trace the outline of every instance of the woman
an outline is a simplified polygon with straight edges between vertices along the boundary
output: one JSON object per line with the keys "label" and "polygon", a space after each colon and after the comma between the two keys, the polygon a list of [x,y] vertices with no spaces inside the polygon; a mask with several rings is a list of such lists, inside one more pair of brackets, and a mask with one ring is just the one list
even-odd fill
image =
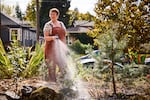
{"label": "woman", "polygon": [[45,47],[44,51],[45,59],[46,63],[48,67],[49,76],[49,80],[53,82],[56,82],[56,66],[58,66],[61,72],[63,65],[62,67],[59,60],[61,59],[57,59],[60,57],[56,57],[60,55],[57,54],[58,49],[56,45],[57,39],[58,38],[64,43],[66,43],[66,39],[65,37],[66,33],[66,29],[63,23],[64,22],[62,22],[58,20],[59,16],[59,14],[60,14],[58,9],[57,8],[53,8],[51,9],[50,9],[49,13],[50,21],[47,22],[44,27],[43,31],[44,31]]}

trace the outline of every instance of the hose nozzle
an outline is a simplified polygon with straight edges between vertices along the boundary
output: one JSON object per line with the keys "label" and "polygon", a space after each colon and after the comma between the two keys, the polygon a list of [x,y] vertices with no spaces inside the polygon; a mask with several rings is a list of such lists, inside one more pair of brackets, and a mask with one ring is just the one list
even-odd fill
{"label": "hose nozzle", "polygon": [[57,39],[59,39],[59,36],[57,35],[54,37]]}

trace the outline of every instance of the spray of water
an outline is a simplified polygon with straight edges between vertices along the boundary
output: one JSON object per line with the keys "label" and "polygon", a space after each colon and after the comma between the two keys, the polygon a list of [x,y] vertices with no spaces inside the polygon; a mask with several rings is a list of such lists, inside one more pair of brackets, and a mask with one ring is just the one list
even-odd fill
{"label": "spray of water", "polygon": [[[72,90],[75,96],[73,96],[74,98],[74,100],[91,100],[89,93],[88,95],[88,90],[84,87],[84,83],[83,82],[77,74],[76,64],[74,62],[70,54],[71,53],[67,46],[61,41],[61,40],[57,39],[56,38],[54,48],[56,51],[57,58],[60,62],[62,66],[66,66],[63,69],[65,70],[65,74],[62,80],[60,79],[61,80],[59,84],[59,85],[63,86],[61,87],[63,91],[63,89],[68,89]],[[70,99],[73,100],[73,98]]]}

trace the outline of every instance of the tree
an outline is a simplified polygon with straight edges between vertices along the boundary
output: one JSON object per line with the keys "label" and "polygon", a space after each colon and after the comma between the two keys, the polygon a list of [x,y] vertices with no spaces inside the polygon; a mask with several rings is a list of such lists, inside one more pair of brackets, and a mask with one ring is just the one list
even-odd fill
{"label": "tree", "polygon": [[84,20],[91,21],[95,19],[95,17],[88,12],[84,14],[83,13],[79,13],[78,18],[80,20]]}
{"label": "tree", "polygon": [[140,45],[149,41],[150,41],[150,37],[149,33],[150,29],[150,26],[147,20],[145,20],[144,16],[148,14],[147,10],[145,10],[145,6],[147,1],[141,1],[138,6],[137,2],[134,2],[137,0],[99,0],[95,7],[96,17],[95,27],[93,31],[88,33],[90,34],[89,35],[94,38],[95,44],[96,46],[97,44],[100,49],[101,50],[105,50],[102,52],[105,52],[108,58],[111,59],[112,63],[110,66],[111,68],[112,76],[113,90],[114,94],[116,94],[116,90],[114,72],[115,72],[114,69],[113,64],[114,66],[115,57],[119,51],[123,51],[121,50],[126,48],[124,47],[125,45],[127,49],[128,48],[132,48],[134,50],[138,50]]}
{"label": "tree", "polygon": [[68,14],[70,15],[69,23],[69,27],[74,27],[74,24],[75,20],[78,20],[78,17],[77,19],[79,12],[78,8],[73,9],[75,10],[69,10]]}
{"label": "tree", "polygon": [[68,27],[69,23],[69,14],[68,16],[67,12],[70,6],[70,1],[68,0],[43,0],[41,1],[40,14],[40,25],[41,31],[43,29],[44,25],[49,19],[49,10],[54,7],[58,9],[59,9],[60,13],[59,20],[63,21],[66,27]]}
{"label": "tree", "polygon": [[73,25],[75,21],[76,20],[80,20],[91,21],[95,20],[95,16],[92,15],[88,12],[84,14],[79,12],[78,8],[73,9],[75,10],[69,10],[68,14],[70,15],[70,19],[69,26],[73,26]]}
{"label": "tree", "polygon": [[[116,32],[117,37],[115,37],[119,40],[126,35],[130,40],[126,48],[131,48],[134,50],[138,51],[141,44],[146,43],[150,41],[150,37],[149,33],[150,29],[150,24],[149,22],[150,18],[148,17],[148,11],[146,7],[147,7],[148,0],[144,0],[140,2],[139,1],[139,6],[137,0],[99,0],[95,7],[96,17],[97,18],[96,20],[95,29],[90,34],[90,36],[95,37],[96,37],[102,34],[106,34],[105,33],[112,25],[117,24],[118,28],[117,33]],[[146,20],[144,16],[147,16],[147,18]]]}
{"label": "tree", "polygon": [[18,18],[21,20],[23,20],[22,13],[20,8],[18,4],[17,4],[15,8],[16,16]]}
{"label": "tree", "polygon": [[2,4],[0,4],[1,8],[1,11],[5,12],[6,14],[12,16],[12,13],[14,9],[14,6],[10,6]]}
{"label": "tree", "polygon": [[32,0],[31,3],[29,3],[26,9],[26,13],[25,18],[26,20],[31,22],[34,27],[36,24],[36,6],[35,8],[36,4],[35,6],[35,0]]}
{"label": "tree", "polygon": [[[100,59],[101,58],[105,58],[103,57],[110,59],[110,62],[109,62],[107,67],[98,68],[101,70],[105,70],[103,69],[110,68],[111,70],[111,76],[113,88],[113,94],[116,95],[116,86],[115,75],[116,77],[115,72],[116,72],[115,70],[115,66],[122,68],[123,65],[122,65],[115,63],[119,60],[117,59],[120,58],[122,54],[123,50],[127,44],[128,38],[127,40],[126,36],[122,37],[122,39],[118,40],[117,39],[118,25],[114,23],[113,22],[113,26],[112,26],[105,31],[105,34],[102,34],[97,37],[98,38],[94,40],[98,43],[99,47],[99,48],[104,55],[101,55]],[[99,65],[101,66],[103,62]]]}

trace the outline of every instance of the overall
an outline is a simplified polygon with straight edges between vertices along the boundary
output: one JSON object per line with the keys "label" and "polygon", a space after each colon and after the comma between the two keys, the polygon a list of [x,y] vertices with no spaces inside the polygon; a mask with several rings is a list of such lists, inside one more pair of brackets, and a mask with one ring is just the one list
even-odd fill
{"label": "overall", "polygon": [[[62,71],[62,67],[64,67],[61,62],[62,59],[58,59],[60,58],[58,52],[59,54],[58,50],[60,50],[60,49],[57,43],[58,42],[57,38],[56,40],[48,41],[46,41],[45,46],[44,52],[45,58],[46,63],[48,67],[49,77],[50,81],[56,82],[56,66],[60,67],[59,68],[60,72]],[[52,29],[52,33],[51,36],[58,36],[60,40],[58,41],[63,41],[61,42],[66,43],[65,34],[66,33],[64,28],[62,27],[54,27],[51,25]]]}

